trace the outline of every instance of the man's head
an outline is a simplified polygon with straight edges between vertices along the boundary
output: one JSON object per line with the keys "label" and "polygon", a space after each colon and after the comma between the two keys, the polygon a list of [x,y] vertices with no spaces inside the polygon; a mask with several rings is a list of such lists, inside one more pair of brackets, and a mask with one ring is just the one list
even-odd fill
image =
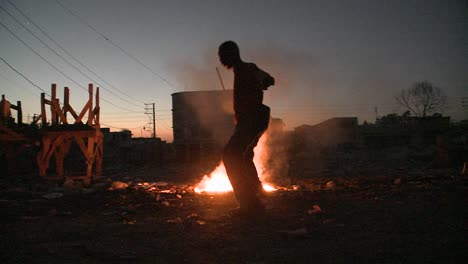
{"label": "man's head", "polygon": [[220,61],[223,65],[229,69],[233,68],[235,64],[236,64],[241,61],[239,49],[237,45],[234,41],[227,41],[223,43],[219,46],[219,48],[218,53]]}

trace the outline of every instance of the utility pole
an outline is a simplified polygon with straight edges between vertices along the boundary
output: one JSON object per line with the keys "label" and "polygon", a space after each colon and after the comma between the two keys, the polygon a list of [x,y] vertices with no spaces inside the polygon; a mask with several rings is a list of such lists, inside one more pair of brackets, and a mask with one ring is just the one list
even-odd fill
{"label": "utility pole", "polygon": [[155,103],[152,103],[152,107],[153,119],[153,138],[156,138],[156,133],[155,118]]}
{"label": "utility pole", "polygon": [[[148,116],[150,121],[146,124],[149,126],[152,126],[152,137],[155,138],[156,136],[155,116],[155,103],[150,103],[146,104],[145,102],[145,114]],[[146,125],[144,129],[146,130]]]}

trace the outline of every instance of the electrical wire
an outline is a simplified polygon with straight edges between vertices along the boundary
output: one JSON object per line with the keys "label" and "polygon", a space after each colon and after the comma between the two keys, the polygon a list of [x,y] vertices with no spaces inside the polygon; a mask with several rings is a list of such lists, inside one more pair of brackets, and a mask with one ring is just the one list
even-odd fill
{"label": "electrical wire", "polygon": [[176,92],[180,90],[173,84],[161,75],[154,71],[149,67],[131,54],[109,38],[100,32],[77,14],[70,9],[63,5],[59,0],[55,0],[55,2],[59,5],[66,11],[76,18],[100,36],[105,40],[115,47],[121,51],[129,57],[134,61],[143,67],[148,71],[162,80],[171,87],[174,92]]}
{"label": "electrical wire", "polygon": [[[44,61],[50,66],[57,71],[67,78],[69,80],[74,83],[83,90],[87,92],[88,90],[69,76],[59,69],[46,59],[37,52],[20,38],[4,24],[0,21],[0,25],[3,27],[19,41]],[[101,101],[102,100],[116,107],[126,111],[132,111],[132,110],[119,106],[101,97]]]}
{"label": "electrical wire", "polygon": [[40,90],[49,96],[50,96],[44,89],[40,87],[30,80],[30,79],[20,72],[7,62],[4,58],[0,57],[0,61],[1,59],[8,67],[14,71],[19,75],[22,77],[32,85],[36,88]]}
{"label": "electrical wire", "polygon": [[6,1],[8,2],[32,24],[51,41],[75,61],[87,70],[93,74],[102,81],[108,85],[121,93],[129,98],[144,104],[144,102],[129,95],[106,81],[96,73],[83,63],[74,56],[66,49],[51,37],[51,36],[29,17],[19,8],[9,0]]}
{"label": "electrical wire", "polygon": [[110,90],[106,88],[101,84],[86,74],[84,73],[74,65],[71,63],[61,55],[59,54],[46,43],[41,39],[33,32],[30,30],[23,24],[12,15],[5,9],[1,6],[0,5],[0,9],[10,16],[13,20],[20,25],[25,29],[33,36],[49,49],[52,52],[66,63],[77,71],[84,76],[90,80],[94,83],[96,83],[98,86],[112,94],[121,100],[131,104],[135,106],[143,108],[141,105],[138,105],[121,97]]}
{"label": "electrical wire", "polygon": [[[15,81],[10,79],[4,75],[5,74],[0,73],[0,77],[4,79],[12,84],[17,87],[24,88],[26,89],[19,89],[19,90],[24,91],[26,91],[30,94],[36,96],[34,97],[40,98],[40,96],[36,93],[31,90],[32,89],[35,91],[34,89],[30,87],[28,86],[24,86],[19,84]],[[12,88],[14,92],[18,91],[18,89],[13,88]]]}

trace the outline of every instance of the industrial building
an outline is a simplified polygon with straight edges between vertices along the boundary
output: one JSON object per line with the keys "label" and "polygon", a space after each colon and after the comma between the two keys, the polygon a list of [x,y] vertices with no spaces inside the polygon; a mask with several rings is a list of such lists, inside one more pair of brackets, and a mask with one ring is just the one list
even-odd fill
{"label": "industrial building", "polygon": [[173,144],[176,151],[176,159],[180,162],[195,162],[209,160],[219,160],[224,146],[227,142],[233,131],[234,127],[233,119],[234,115],[232,108],[232,90],[213,90],[209,91],[192,91],[180,92],[172,94],[172,99],[173,131],[174,139]]}

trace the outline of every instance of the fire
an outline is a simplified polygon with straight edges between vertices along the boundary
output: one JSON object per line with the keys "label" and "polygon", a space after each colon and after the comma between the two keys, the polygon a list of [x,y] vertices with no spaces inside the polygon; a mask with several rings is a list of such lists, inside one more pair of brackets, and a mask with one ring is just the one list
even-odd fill
{"label": "fire", "polygon": [[[205,175],[202,180],[198,183],[194,189],[195,192],[200,193],[204,192],[211,193],[221,193],[228,192],[232,191],[232,187],[229,180],[223,163],[221,162],[209,175]],[[265,146],[266,140],[266,135],[264,134],[260,139],[254,151],[255,155],[254,158],[254,162],[260,179],[263,183],[263,189],[268,192],[277,190],[271,185],[263,182],[267,176],[265,172],[264,166],[262,161],[265,160],[267,153]]]}
{"label": "fire", "polygon": [[212,171],[209,175],[205,175],[199,184],[195,187],[194,191],[198,193],[204,192],[213,193],[219,193],[232,191],[232,187],[226,173],[226,171],[223,163],[221,162],[214,171]]}

